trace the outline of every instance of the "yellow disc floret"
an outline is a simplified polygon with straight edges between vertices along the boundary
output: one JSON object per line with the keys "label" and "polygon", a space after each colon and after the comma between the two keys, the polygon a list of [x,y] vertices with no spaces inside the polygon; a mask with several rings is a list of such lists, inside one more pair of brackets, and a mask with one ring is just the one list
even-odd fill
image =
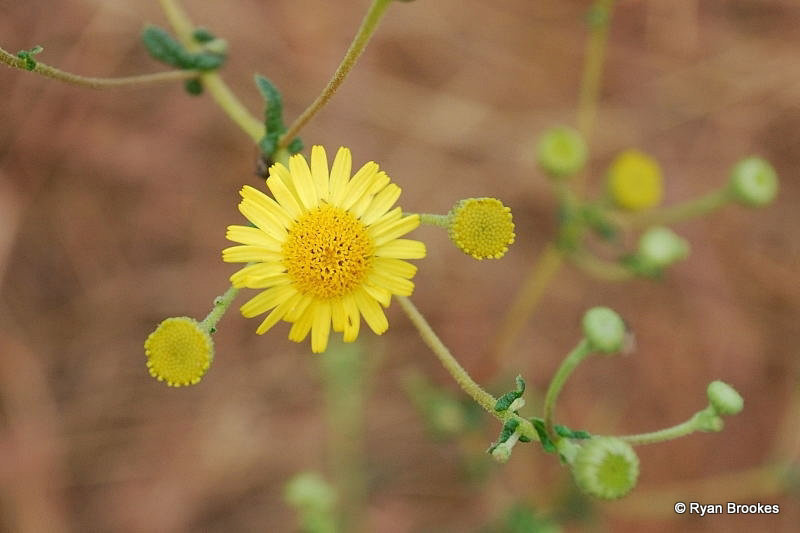
{"label": "yellow disc floret", "polygon": [[662,196],[662,175],[658,163],[651,157],[637,150],[625,150],[612,163],[609,169],[609,190],[612,200],[620,207],[630,210],[641,210],[653,207],[660,203]]}
{"label": "yellow disc floret", "polygon": [[340,208],[325,204],[306,213],[288,230],[288,237],[282,248],[287,272],[299,291],[323,299],[339,297],[350,292],[355,287],[362,283],[371,265],[373,246],[363,223],[351,213]]}
{"label": "yellow disc floret", "polygon": [[508,246],[514,242],[515,236],[511,211],[496,198],[470,198],[458,202],[449,213],[449,235],[452,242],[465,253],[477,259],[493,258],[499,260],[508,250]]}
{"label": "yellow disc floret", "polygon": [[147,361],[147,366],[151,375],[160,381],[164,381],[171,386],[183,386],[198,383],[210,366],[213,359],[213,343],[209,335],[195,320],[188,317],[172,317],[161,322],[154,332],[149,335],[144,344]]}

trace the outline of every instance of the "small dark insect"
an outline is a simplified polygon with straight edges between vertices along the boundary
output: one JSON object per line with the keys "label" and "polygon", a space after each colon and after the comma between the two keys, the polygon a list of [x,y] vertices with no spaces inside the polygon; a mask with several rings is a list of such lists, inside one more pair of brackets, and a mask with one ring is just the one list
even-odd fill
{"label": "small dark insect", "polygon": [[267,179],[270,167],[274,164],[274,161],[270,158],[265,157],[263,154],[259,154],[257,159],[256,164],[255,174],[259,177],[265,180]]}

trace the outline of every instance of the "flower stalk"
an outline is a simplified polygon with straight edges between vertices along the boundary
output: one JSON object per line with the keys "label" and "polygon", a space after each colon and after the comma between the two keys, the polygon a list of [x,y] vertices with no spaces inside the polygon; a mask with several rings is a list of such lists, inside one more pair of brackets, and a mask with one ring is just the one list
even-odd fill
{"label": "flower stalk", "polygon": [[299,132],[327,103],[338,89],[354,66],[366,47],[370,39],[374,33],[381,19],[392,0],[373,0],[360,26],[358,31],[340,64],[327,85],[316,99],[291,125],[278,142],[278,147],[286,147],[297,136]]}

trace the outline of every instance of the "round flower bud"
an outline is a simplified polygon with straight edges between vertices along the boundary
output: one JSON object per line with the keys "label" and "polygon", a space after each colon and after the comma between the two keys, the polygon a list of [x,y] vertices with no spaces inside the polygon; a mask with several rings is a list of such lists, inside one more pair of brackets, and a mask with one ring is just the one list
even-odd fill
{"label": "round flower bud", "polygon": [[707,395],[710,403],[718,415],[734,415],[739,413],[743,409],[744,401],[742,397],[733,387],[722,381],[716,380],[709,384],[707,390]]}
{"label": "round flower bud", "polygon": [[469,198],[458,202],[451,210],[448,216],[448,228],[450,240],[465,253],[477,259],[483,259],[487,258],[500,259],[508,250],[508,246],[514,242],[515,236],[511,210],[496,198]]}
{"label": "round flower bud", "polygon": [[284,497],[286,502],[297,508],[321,512],[325,512],[331,510],[335,504],[336,498],[335,492],[331,487],[320,475],[315,472],[302,472],[291,478],[286,484],[284,488]]}
{"label": "round flower bud", "polygon": [[764,206],[772,202],[776,195],[779,187],[777,175],[773,167],[764,159],[757,157],[749,157],[737,163],[732,169],[729,185],[734,198],[741,204],[752,207],[759,207]]}
{"label": "round flower bud", "polygon": [[595,497],[608,500],[620,498],[630,492],[636,485],[639,473],[639,459],[631,446],[623,440],[613,437],[594,437],[586,442],[577,453],[571,466],[574,479],[581,490]]}
{"label": "round flower bud", "polygon": [[593,349],[600,352],[608,354],[614,353],[620,351],[624,345],[626,330],[625,323],[617,313],[609,308],[605,307],[595,307],[586,312],[582,320],[582,324],[585,337]]}
{"label": "round flower bud", "polygon": [[689,243],[684,239],[680,237],[667,227],[652,227],[642,234],[639,241],[638,256],[646,265],[658,268],[664,268],[676,262],[686,258],[689,254],[690,248]]}
{"label": "round flower bud", "polygon": [[549,129],[542,136],[537,147],[537,155],[539,164],[545,172],[554,177],[564,177],[572,175],[581,170],[587,161],[588,149],[583,137],[574,129],[562,126]]}
{"label": "round flower bud", "polygon": [[657,205],[661,202],[662,194],[662,176],[660,168],[656,160],[644,153],[633,149],[622,152],[612,163],[608,172],[608,187],[611,198],[618,207],[632,211],[648,209]]}
{"label": "round flower bud", "polygon": [[198,322],[188,317],[174,317],[166,319],[160,323],[156,330],[149,335],[144,344],[147,361],[147,366],[151,375],[160,381],[164,381],[170,386],[183,386],[198,383],[210,366],[213,359],[213,343],[208,332],[201,328]]}

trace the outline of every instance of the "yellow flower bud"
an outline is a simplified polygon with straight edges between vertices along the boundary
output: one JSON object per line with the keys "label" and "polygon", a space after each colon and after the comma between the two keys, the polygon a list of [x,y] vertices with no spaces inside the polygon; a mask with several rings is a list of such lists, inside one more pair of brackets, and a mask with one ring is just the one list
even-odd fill
{"label": "yellow flower bud", "polygon": [[171,317],[161,322],[154,332],[149,335],[144,344],[147,361],[147,366],[151,375],[160,381],[164,381],[170,386],[183,386],[198,383],[210,366],[213,359],[213,343],[207,331],[201,328],[199,323],[188,317]]}
{"label": "yellow flower bud", "polygon": [[448,215],[449,222],[448,226],[450,239],[460,249],[465,253],[477,259],[493,258],[500,259],[508,250],[508,246],[514,242],[515,236],[511,210],[496,198],[470,198],[458,202],[452,209]]}
{"label": "yellow flower bud", "polygon": [[651,157],[637,150],[625,150],[611,164],[608,174],[608,186],[610,195],[615,204],[622,208],[630,210],[644,210],[658,205],[662,198],[662,175],[658,163]]}

